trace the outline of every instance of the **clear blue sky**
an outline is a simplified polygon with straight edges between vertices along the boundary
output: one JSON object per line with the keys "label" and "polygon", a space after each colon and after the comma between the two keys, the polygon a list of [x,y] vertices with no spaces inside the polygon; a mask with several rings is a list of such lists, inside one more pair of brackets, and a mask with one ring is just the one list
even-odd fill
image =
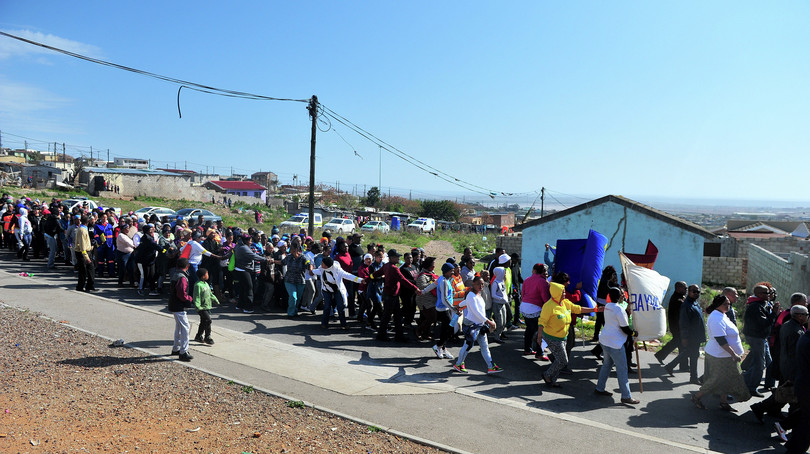
{"label": "clear blue sky", "polygon": [[[308,98],[315,93],[324,105],[405,152],[459,178],[499,192],[528,193],[519,198],[497,198],[501,202],[533,200],[531,193],[544,186],[559,198],[564,193],[587,198],[613,193],[635,198],[808,200],[806,159],[810,137],[810,5],[806,2],[341,2],[122,2],[0,1],[0,30],[86,55],[193,82],[276,97]],[[0,126],[4,146],[22,147],[22,140],[9,134],[68,144],[68,151],[110,150],[111,155],[150,158],[159,166],[214,167],[218,172],[271,170],[285,182],[308,178],[310,127],[305,104],[224,98],[183,90],[181,97],[182,119],[178,118],[175,85],[75,59],[0,36]],[[319,132],[317,179],[346,187],[378,184],[378,147],[334,121],[334,131]],[[434,199],[444,194],[475,196],[383,153],[383,187]]]}

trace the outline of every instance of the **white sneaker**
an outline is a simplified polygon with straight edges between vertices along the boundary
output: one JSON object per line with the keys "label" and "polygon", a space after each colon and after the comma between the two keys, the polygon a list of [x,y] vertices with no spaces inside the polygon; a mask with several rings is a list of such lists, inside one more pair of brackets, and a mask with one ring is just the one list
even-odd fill
{"label": "white sneaker", "polygon": [[779,438],[782,442],[787,442],[788,440],[786,433],[786,431],[784,430],[779,422],[775,422],[774,425],[776,431]]}
{"label": "white sneaker", "polygon": [[442,349],[441,354],[442,352],[442,357],[448,359],[454,359],[454,356],[447,351],[446,349]]}
{"label": "white sneaker", "polygon": [[434,345],[432,348],[435,354],[439,359],[443,358],[442,352],[437,345]]}

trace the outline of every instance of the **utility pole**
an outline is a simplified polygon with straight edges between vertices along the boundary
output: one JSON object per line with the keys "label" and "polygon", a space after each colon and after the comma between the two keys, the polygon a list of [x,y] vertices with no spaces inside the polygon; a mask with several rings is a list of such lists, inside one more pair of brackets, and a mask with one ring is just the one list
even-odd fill
{"label": "utility pole", "polygon": [[184,170],[187,170],[187,161],[184,161]]}
{"label": "utility pole", "polygon": [[310,168],[309,194],[308,203],[309,207],[308,216],[308,233],[310,236],[314,235],[314,203],[315,173],[316,151],[316,137],[317,125],[318,103],[318,99],[316,95],[313,95],[307,108],[312,120],[311,133]]}
{"label": "utility pole", "polygon": [[[63,156],[63,162],[67,163],[66,158],[65,143],[62,144]],[[67,168],[67,166],[65,163],[65,168]]]}
{"label": "utility pole", "polygon": [[109,164],[110,158],[110,152],[108,147],[107,152],[107,160]]}
{"label": "utility pole", "polygon": [[540,216],[542,219],[544,212],[544,193],[545,189],[543,186],[541,189],[541,211]]}
{"label": "utility pole", "polygon": [[382,147],[380,144],[379,149],[379,178],[378,187],[380,191],[382,190],[381,181],[381,159]]}
{"label": "utility pole", "polygon": [[93,165],[93,150],[91,145],[90,147],[90,161],[92,167]]}

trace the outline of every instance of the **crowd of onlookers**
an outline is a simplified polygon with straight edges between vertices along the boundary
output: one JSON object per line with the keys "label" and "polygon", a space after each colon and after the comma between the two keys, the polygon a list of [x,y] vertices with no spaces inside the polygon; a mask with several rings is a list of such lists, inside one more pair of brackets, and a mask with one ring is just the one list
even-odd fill
{"label": "crowd of onlookers", "polygon": [[[118,215],[111,209],[92,210],[78,205],[69,211],[57,200],[13,199],[4,194],[0,211],[3,226],[2,245],[23,260],[46,257],[48,269],[62,262],[78,270],[77,291],[93,292],[96,278],[115,278],[120,287],[133,286],[145,298],[168,293],[169,309],[177,320],[173,353],[188,362],[189,325],[185,310],[194,306],[201,319],[195,341],[212,344],[210,311],[215,304],[229,302],[244,312],[283,310],[290,317],[322,310],[321,324],[325,329],[335,317],[341,329],[348,329],[351,318],[362,328],[373,330],[380,342],[426,341],[438,358],[455,359],[453,369],[466,374],[465,357],[477,342],[491,375],[503,372],[490,355],[489,342],[502,343],[523,324],[523,353],[551,363],[541,376],[547,387],[560,387],[559,376],[573,373],[567,361],[574,344],[574,330],[581,313],[596,313],[593,354],[603,361],[594,393],[600,397],[613,394],[605,388],[611,370],[615,368],[623,405],[639,404],[630,393],[629,374],[637,366],[630,355],[637,345],[623,279],[611,265],[604,269],[596,293],[596,307],[583,306],[580,286],[562,272],[554,272],[554,248],[547,248],[545,263],[535,264],[526,279],[521,276],[520,255],[498,248],[481,268],[468,247],[459,259],[428,257],[422,248],[401,252],[375,244],[363,245],[360,233],[333,239],[327,231],[318,240],[303,232],[283,235],[274,225],[268,234],[256,228],[225,227],[222,222],[178,218],[166,223],[154,216],[146,220],[131,213]],[[733,306],[739,296],[736,289],[727,287],[705,308],[700,304],[701,286],[677,282],[666,310],[672,338],[654,355],[669,375],[684,371],[699,389],[691,398],[696,407],[705,409],[704,396],[718,395],[721,410],[735,412],[732,404],[771,394],[750,406],[755,418],[764,423],[765,414],[774,419],[774,427],[790,452],[806,452],[810,437],[810,402],[810,334],[806,334],[808,318],[807,297],[801,293],[791,294],[788,308],[782,310],[775,288],[768,282],[756,283],[741,315],[743,331]],[[457,359],[448,348],[454,340],[462,342]],[[703,375],[697,365],[703,347]]]}

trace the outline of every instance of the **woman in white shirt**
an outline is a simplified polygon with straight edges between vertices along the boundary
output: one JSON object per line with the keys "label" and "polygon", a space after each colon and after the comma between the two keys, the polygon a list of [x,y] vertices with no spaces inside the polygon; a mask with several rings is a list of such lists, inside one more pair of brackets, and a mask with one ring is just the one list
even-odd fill
{"label": "woman in white shirt", "polygon": [[629,327],[628,317],[623,307],[618,304],[623,301],[624,297],[622,290],[616,287],[612,287],[607,290],[610,301],[604,307],[604,326],[599,335],[599,341],[604,353],[604,361],[599,373],[599,377],[594,393],[603,396],[609,396],[613,393],[606,390],[605,386],[612,367],[616,365],[617,378],[621,394],[621,402],[630,405],[638,404],[639,400],[633,399],[630,391],[625,347],[628,337],[636,334]]}
{"label": "woman in white shirt", "polygon": [[701,399],[706,394],[720,394],[720,408],[731,413],[737,410],[729,405],[727,395],[733,396],[736,402],[743,402],[749,400],[751,395],[742,377],[739,364],[742,360],[743,348],[738,329],[726,315],[731,305],[727,297],[721,294],[715,297],[712,303],[707,309],[710,314],[707,320],[707,328],[708,340],[704,348],[705,356],[705,367],[704,382],[699,391],[692,395],[691,400],[697,408],[706,409]]}
{"label": "woman in white shirt", "polygon": [[486,317],[485,303],[481,294],[484,285],[482,277],[478,276],[473,279],[472,288],[468,293],[466,297],[458,306],[464,313],[463,330],[465,337],[465,342],[460,351],[456,362],[453,368],[457,371],[467,373],[464,362],[467,355],[478,340],[482,355],[488,367],[487,374],[501,373],[503,369],[496,365],[492,360],[488,346],[487,335],[490,329],[495,329],[496,325],[494,321]]}

